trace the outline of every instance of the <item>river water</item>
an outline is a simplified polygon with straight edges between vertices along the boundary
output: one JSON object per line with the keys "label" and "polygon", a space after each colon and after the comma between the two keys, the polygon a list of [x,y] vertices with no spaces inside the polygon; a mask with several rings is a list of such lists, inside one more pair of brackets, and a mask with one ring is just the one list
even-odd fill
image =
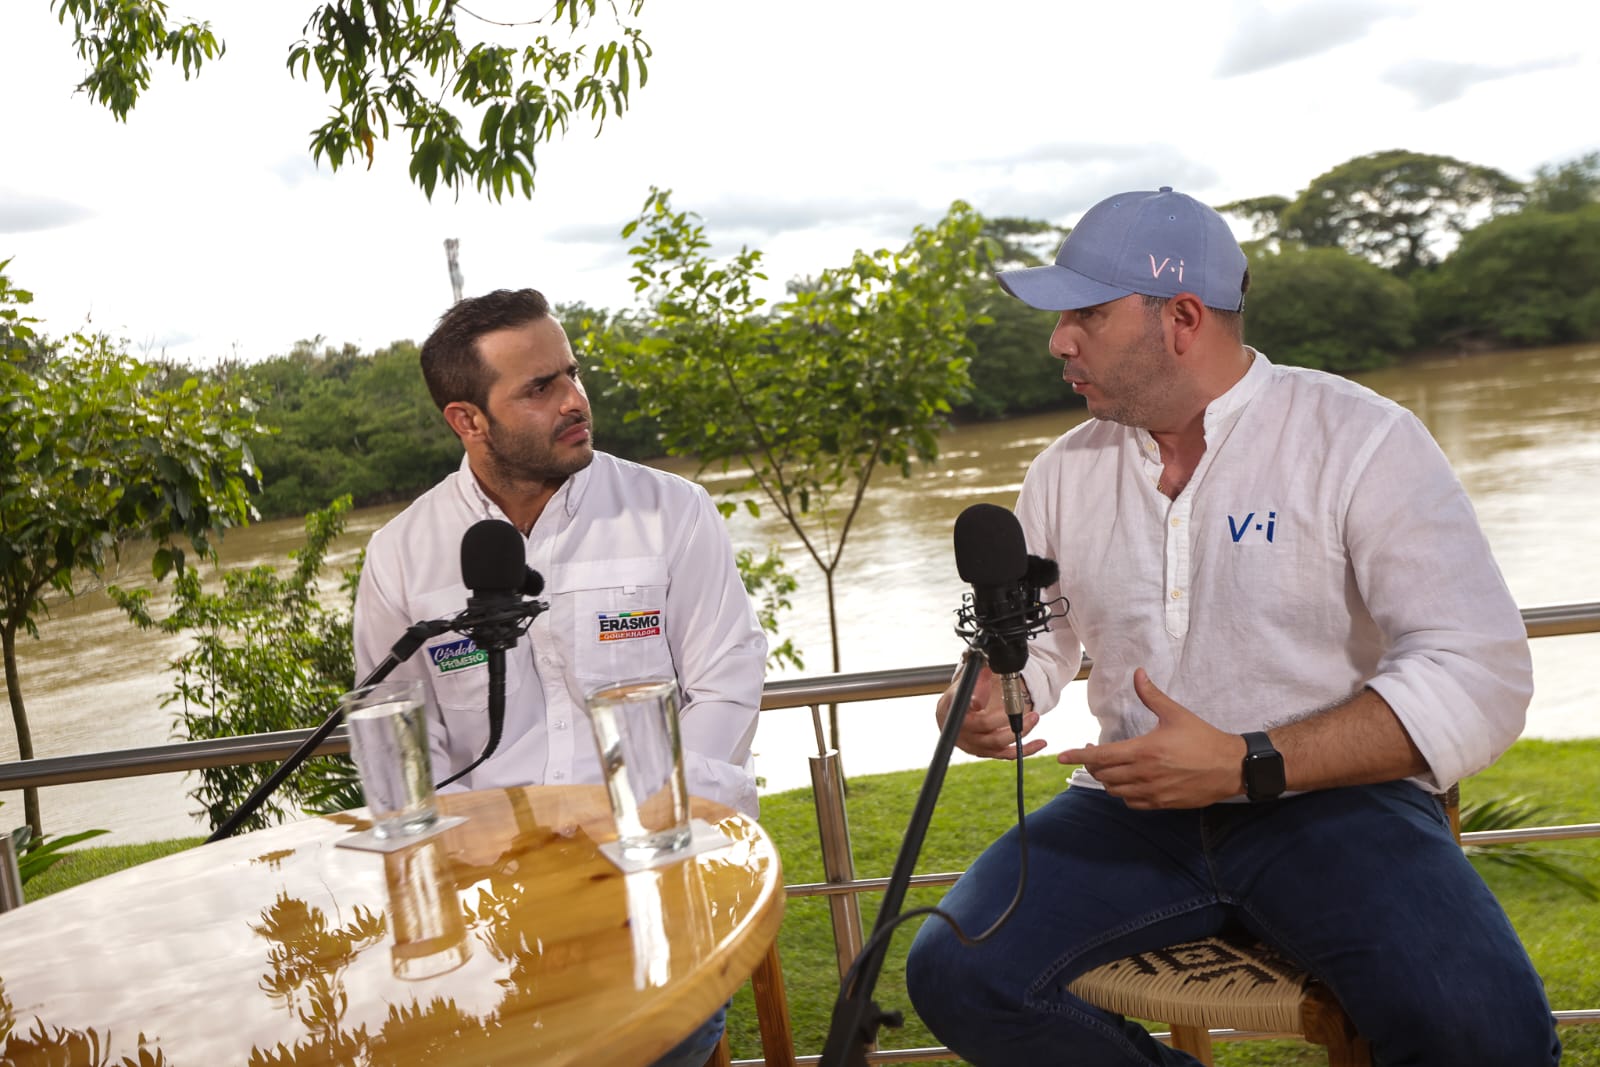
{"label": "river water", "polygon": [[[1600,600],[1600,492],[1600,345],[1522,351],[1420,362],[1365,375],[1359,380],[1419,413],[1448,455],[1472,498],[1513,593],[1521,607]],[[957,514],[976,501],[1012,506],[1030,458],[1084,415],[1077,410],[956,428],[943,435],[939,463],[906,479],[880,471],[852,528],[836,582],[845,672],[956,662],[962,648],[951,629],[964,587],[955,572],[950,533]],[[171,713],[159,704],[173,683],[165,665],[182,650],[182,638],[137,632],[100,592],[53,604],[38,641],[23,640],[18,658],[38,756],[48,756],[162,744],[171,739]],[[63,833],[97,826],[113,831],[95,843],[137,842],[206,831],[191,815],[182,774],[53,787],[40,792],[46,831]],[[1600,634],[1540,639],[1533,643],[1537,690],[1526,735],[1560,739],[1600,735],[1591,664],[1600,653]],[[936,738],[928,697],[842,707],[841,736],[847,770],[854,774],[927,766]],[[806,668],[779,677],[830,672],[828,621],[821,575],[777,516],[739,516],[730,527],[736,545],[758,549],[777,543],[803,586],[780,623],[805,656]],[[759,770],[769,791],[806,785],[815,739],[808,711],[765,712],[755,743]],[[224,545],[226,566],[278,563],[302,541],[301,523],[291,519],[229,532]],[[1090,722],[1076,686],[1037,731],[1052,752],[1090,739]],[[335,565],[347,562],[397,507],[355,511],[332,557]],[[0,828],[22,822],[21,793],[5,793]],[[147,563],[130,559],[116,580],[128,586],[147,582]],[[17,758],[13,732],[0,726],[0,762]],[[706,474],[701,479],[715,493],[735,479]],[[669,461],[667,467],[692,476],[693,468]],[[1057,380],[1043,378],[1040,388],[1062,388]]]}

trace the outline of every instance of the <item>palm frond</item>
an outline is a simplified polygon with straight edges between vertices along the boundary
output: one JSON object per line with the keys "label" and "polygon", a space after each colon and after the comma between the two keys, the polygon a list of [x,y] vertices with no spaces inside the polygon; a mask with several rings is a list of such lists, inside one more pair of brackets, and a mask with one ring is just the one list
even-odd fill
{"label": "palm frond", "polygon": [[[1493,844],[1465,844],[1462,848],[1471,861],[1494,864],[1533,875],[1548,878],[1571,889],[1590,901],[1600,901],[1600,886],[1567,862],[1575,854],[1547,845],[1532,845],[1520,842]],[[1489,797],[1462,805],[1460,815],[1462,833],[1512,829],[1559,823],[1564,817],[1528,797]]]}

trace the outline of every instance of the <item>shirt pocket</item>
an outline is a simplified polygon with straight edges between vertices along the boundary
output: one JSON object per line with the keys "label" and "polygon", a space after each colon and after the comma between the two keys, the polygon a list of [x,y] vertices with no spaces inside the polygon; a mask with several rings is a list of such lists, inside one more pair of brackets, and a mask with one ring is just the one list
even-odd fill
{"label": "shirt pocket", "polygon": [[587,690],[615,681],[676,678],[666,633],[669,622],[666,599],[669,583],[666,561],[661,557],[637,557],[626,559],[565,564],[557,568],[550,585],[572,599],[574,627],[574,672]]}
{"label": "shirt pocket", "polygon": [[[462,712],[484,715],[488,705],[488,666],[486,653],[478,651],[468,635],[451,631],[429,639],[417,654],[421,657],[438,706],[442,712]],[[417,598],[416,604],[422,618],[449,618],[464,610],[468,594],[465,586],[435,591]],[[506,693],[508,700],[522,687],[522,672],[510,668],[516,653],[507,652]]]}

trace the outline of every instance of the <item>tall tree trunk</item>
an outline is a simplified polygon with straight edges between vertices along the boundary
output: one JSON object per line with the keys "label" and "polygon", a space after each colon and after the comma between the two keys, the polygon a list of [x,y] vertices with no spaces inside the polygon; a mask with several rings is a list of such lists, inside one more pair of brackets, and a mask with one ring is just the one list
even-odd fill
{"label": "tall tree trunk", "polygon": [[[16,658],[16,626],[11,624],[0,626],[0,646],[3,650],[5,680],[17,738],[19,759],[30,760],[34,755],[30,732],[21,690]],[[35,837],[43,836],[42,821],[39,806],[37,787],[29,787],[24,790],[25,818]]]}

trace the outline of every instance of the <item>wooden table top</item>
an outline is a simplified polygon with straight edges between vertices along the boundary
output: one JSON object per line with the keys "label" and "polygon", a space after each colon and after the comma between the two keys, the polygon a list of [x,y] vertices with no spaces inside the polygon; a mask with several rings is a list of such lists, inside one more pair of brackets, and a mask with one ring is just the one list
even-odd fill
{"label": "wooden table top", "polygon": [[615,832],[602,786],[491,790],[442,796],[441,808],[468,821],[392,855],[335,847],[336,841],[371,825],[351,813],[283,825],[177,854],[55,894],[0,916],[0,1060],[8,1064],[136,1064],[142,1067],[280,1067],[342,1063],[460,1065],[648,1064],[692,1031],[741,985],[778,933],[784,898],[777,850],[755,822],[719,804],[695,799],[694,812],[734,842],[667,867],[624,875],[597,851]]}

